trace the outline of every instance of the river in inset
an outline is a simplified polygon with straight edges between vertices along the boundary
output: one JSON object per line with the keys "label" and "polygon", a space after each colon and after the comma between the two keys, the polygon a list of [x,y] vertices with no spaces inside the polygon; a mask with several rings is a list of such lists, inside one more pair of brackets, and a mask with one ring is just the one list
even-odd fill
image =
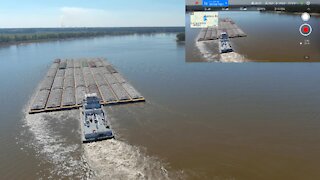
{"label": "river in inset", "polygon": [[[247,35],[247,37],[231,38],[230,40],[234,51],[244,57],[245,61],[270,62],[320,62],[320,15],[311,15],[311,19],[307,22],[305,22],[301,19],[301,15],[297,14],[269,12],[258,12],[250,11],[246,12],[240,11],[231,11],[229,12],[219,11],[219,18],[231,18]],[[219,51],[217,41],[213,41],[197,42],[197,37],[200,29],[190,28],[190,14],[186,13],[186,38],[187,42],[186,47],[186,62],[196,62],[219,61]],[[310,24],[313,29],[312,33],[307,37],[301,35],[299,31],[300,26],[305,23]],[[234,59],[235,63],[240,61],[238,59]]]}
{"label": "river in inset", "polygon": [[[233,64],[209,63],[185,63],[185,54],[184,45],[175,43],[175,34],[158,34],[153,36],[142,35],[118,36],[38,43],[6,47],[0,49],[1,113],[0,139],[1,143],[0,154],[0,179],[95,178],[100,179],[317,179],[320,175],[317,167],[320,160],[320,95],[320,63],[255,63]],[[146,103],[129,104],[106,107],[106,111],[111,117],[111,122],[117,136],[116,140],[99,142],[85,145],[81,144],[77,111],[30,115],[26,114],[29,101],[37,85],[45,74],[53,59],[58,58],[77,58],[79,57],[106,57],[131,83],[146,99]]]}

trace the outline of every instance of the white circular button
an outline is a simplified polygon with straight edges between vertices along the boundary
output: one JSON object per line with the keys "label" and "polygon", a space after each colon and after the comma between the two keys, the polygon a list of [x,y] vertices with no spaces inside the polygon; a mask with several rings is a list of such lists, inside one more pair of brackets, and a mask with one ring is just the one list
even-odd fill
{"label": "white circular button", "polygon": [[305,13],[302,14],[301,17],[303,21],[308,21],[310,18],[310,14],[305,12]]}

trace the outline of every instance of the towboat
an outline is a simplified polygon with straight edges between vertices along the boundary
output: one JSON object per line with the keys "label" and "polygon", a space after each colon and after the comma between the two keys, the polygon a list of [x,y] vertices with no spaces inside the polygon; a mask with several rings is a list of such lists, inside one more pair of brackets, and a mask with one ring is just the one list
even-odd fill
{"label": "towboat", "polygon": [[86,94],[84,99],[82,108],[80,108],[81,125],[82,133],[82,142],[85,143],[103,140],[107,139],[114,138],[114,135],[109,122],[107,115],[104,111],[101,104],[100,105],[100,100],[96,93],[92,93],[94,94]]}

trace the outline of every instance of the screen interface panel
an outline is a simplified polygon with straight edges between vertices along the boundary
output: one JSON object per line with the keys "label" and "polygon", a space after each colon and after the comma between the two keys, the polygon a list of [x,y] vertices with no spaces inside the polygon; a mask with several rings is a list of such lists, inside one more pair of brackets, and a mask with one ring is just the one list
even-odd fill
{"label": "screen interface panel", "polygon": [[320,1],[262,1],[230,0],[186,0],[186,31],[186,61],[189,62],[286,62],[320,62]]}

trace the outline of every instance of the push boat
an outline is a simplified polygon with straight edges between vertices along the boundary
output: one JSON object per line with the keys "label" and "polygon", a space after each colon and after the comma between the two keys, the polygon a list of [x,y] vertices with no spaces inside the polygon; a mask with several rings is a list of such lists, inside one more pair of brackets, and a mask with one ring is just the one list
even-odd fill
{"label": "push boat", "polygon": [[80,109],[81,124],[82,136],[82,141],[83,143],[87,143],[97,141],[114,138],[114,135],[109,122],[107,115],[103,109],[101,103],[100,105],[100,100],[96,93],[92,93],[94,94],[86,94],[83,102],[83,106]]}
{"label": "push boat", "polygon": [[234,52],[233,51],[233,50],[231,46],[228,34],[226,32],[222,32],[221,35],[221,37],[219,41],[219,49],[221,54],[224,53]]}

